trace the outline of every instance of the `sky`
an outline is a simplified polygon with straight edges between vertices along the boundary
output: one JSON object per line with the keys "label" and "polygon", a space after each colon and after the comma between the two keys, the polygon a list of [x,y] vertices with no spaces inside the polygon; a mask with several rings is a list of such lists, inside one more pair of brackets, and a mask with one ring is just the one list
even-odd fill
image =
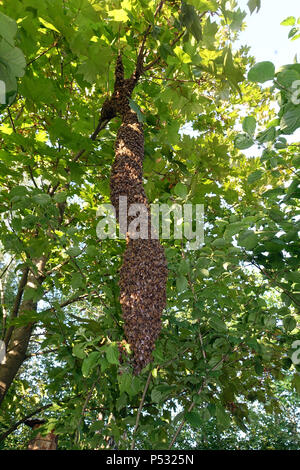
{"label": "sky", "polygon": [[283,65],[294,62],[294,58],[297,53],[299,63],[300,59],[300,39],[293,41],[287,38],[291,27],[287,26],[281,26],[280,23],[289,16],[300,17],[300,0],[261,0],[262,5],[260,11],[251,15],[247,6],[248,0],[237,0],[240,8],[248,13],[245,19],[247,26],[246,30],[240,33],[240,37],[239,44],[251,46],[251,53],[257,60],[257,62],[268,60],[273,62],[277,68]]}
{"label": "sky", "polygon": [[[279,24],[289,16],[300,17],[300,0],[261,0],[261,8],[258,13],[254,12],[251,16],[247,6],[248,0],[237,0],[239,7],[248,13],[245,21],[247,25],[246,30],[240,33],[240,38],[236,46],[241,45],[247,45],[251,47],[250,54],[256,58],[256,62],[265,61],[269,61],[273,62],[277,70],[282,66],[294,62],[295,55],[297,54],[297,61],[300,62],[300,38],[292,42],[288,37],[291,26],[283,26]],[[285,136],[289,142],[294,142],[300,138],[300,128],[291,136]],[[246,154],[254,154],[255,152],[252,147]],[[265,83],[268,87],[270,82]]]}
{"label": "sky", "polygon": [[[236,51],[242,45],[246,45],[251,47],[250,54],[256,58],[256,62],[267,61],[273,62],[277,70],[283,65],[293,63],[297,53],[298,62],[300,62],[300,39],[292,41],[287,37],[291,28],[288,26],[281,26],[280,23],[289,16],[300,17],[300,0],[261,0],[261,8],[258,13],[256,12],[251,15],[247,4],[249,0],[236,0],[241,10],[247,12],[247,16],[244,21],[247,25],[244,31],[239,33],[239,39],[235,44]],[[287,136],[288,140],[296,141],[300,136],[300,129],[292,136]],[[185,126],[185,131],[192,135],[198,135],[196,131],[192,131],[190,125]],[[270,86],[270,82],[266,82],[266,86]],[[251,151],[253,154],[253,147]]]}

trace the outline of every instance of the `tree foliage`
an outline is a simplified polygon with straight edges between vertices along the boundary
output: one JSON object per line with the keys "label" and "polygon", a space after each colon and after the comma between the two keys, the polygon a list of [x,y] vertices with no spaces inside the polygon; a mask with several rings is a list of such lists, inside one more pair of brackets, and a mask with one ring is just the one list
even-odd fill
{"label": "tree foliage", "polygon": [[[46,416],[45,433],[55,428],[61,449],[135,448],[162,449],[175,446],[185,425],[202,430],[213,422],[224,431],[234,424],[244,431],[251,421],[251,402],[257,401],[268,414],[282,413],[282,403],[275,399],[274,383],[290,377],[293,390],[300,391],[299,365],[292,358],[299,335],[300,279],[299,267],[299,144],[289,137],[300,127],[300,105],[296,103],[293,83],[300,79],[299,63],[287,65],[277,72],[270,62],[256,64],[245,46],[235,51],[234,44],[246,16],[234,0],[188,0],[184,1],[102,0],[9,0],[0,2],[0,79],[7,84],[9,106],[1,108],[0,143],[1,336],[7,346],[6,364],[0,365],[0,388],[3,400],[0,421],[4,448],[25,448],[29,435],[21,420],[36,410]],[[98,205],[110,202],[109,180],[119,119],[103,119],[103,105],[113,92],[115,60],[121,50],[127,77],[134,71],[141,47],[145,52],[143,72],[133,92],[131,105],[143,123],[145,136],[144,184],[149,202],[205,204],[205,244],[201,249],[189,252],[186,238],[163,240],[169,271],[166,308],[163,314],[163,326],[151,362],[137,377],[132,374],[130,346],[125,342],[117,282],[125,240],[99,240],[96,233]],[[248,1],[251,13],[259,11],[260,1]],[[273,95],[279,99],[279,113],[271,108]],[[252,157],[243,151],[256,145]],[[259,85],[269,79],[271,86],[263,89]],[[16,97],[16,77],[20,77]]]}

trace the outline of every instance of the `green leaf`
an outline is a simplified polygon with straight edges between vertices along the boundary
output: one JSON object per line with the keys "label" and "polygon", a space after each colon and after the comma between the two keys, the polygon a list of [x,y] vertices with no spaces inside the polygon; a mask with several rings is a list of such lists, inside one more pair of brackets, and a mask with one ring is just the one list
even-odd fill
{"label": "green leaf", "polygon": [[225,247],[227,244],[226,240],[223,238],[218,238],[214,240],[211,245],[214,247],[219,249]]}
{"label": "green leaf", "polygon": [[2,36],[10,45],[14,45],[14,39],[17,32],[17,25],[15,21],[1,12],[0,13],[0,36]]}
{"label": "green leaf", "polygon": [[296,283],[300,283],[300,272],[288,272],[285,276],[288,280],[293,282]]}
{"label": "green leaf", "polygon": [[250,175],[249,175],[248,179],[248,183],[251,184],[252,184],[259,180],[263,175],[263,170],[257,170]]}
{"label": "green leaf", "polygon": [[106,351],[106,357],[109,363],[112,364],[119,364],[119,352],[118,345],[115,343],[110,343],[107,348]]}
{"label": "green leaf", "polygon": [[72,353],[72,354],[80,359],[84,359],[86,357],[85,350],[84,352],[85,345],[82,343],[77,343],[73,346]]}
{"label": "green leaf", "polygon": [[197,269],[197,275],[204,278],[208,278],[209,276],[209,271],[207,269],[203,268],[199,269]]}
{"label": "green leaf", "polygon": [[248,117],[246,117],[243,122],[243,130],[250,135],[254,135],[256,127],[256,120],[254,117],[250,116]]}
{"label": "green leaf", "polygon": [[140,107],[131,99],[129,99],[129,103],[132,110],[137,113],[138,120],[140,123],[144,122],[144,117],[142,112],[141,111]]}
{"label": "green leaf", "polygon": [[66,201],[67,197],[67,192],[63,191],[56,193],[54,197],[54,201],[58,203],[64,203]]}
{"label": "green leaf", "polygon": [[287,68],[288,69],[284,69],[277,74],[277,82],[281,85],[286,88],[288,88],[292,87],[293,83],[300,79],[300,74],[296,70]]}
{"label": "green leaf", "polygon": [[256,8],[258,13],[259,9],[260,11],[261,5],[261,0],[249,0],[248,3],[248,7],[250,11],[251,15],[255,10]]}
{"label": "green leaf", "polygon": [[187,196],[188,190],[185,184],[183,183],[177,183],[175,187],[174,188],[174,192],[178,197],[185,198]]}
{"label": "green leaf", "polygon": [[283,325],[286,331],[289,332],[290,332],[296,328],[297,324],[296,319],[291,316],[286,316],[283,320]]}
{"label": "green leaf", "polygon": [[254,249],[258,243],[258,237],[253,231],[249,230],[248,230],[241,233],[238,238],[238,244],[243,247],[248,251],[250,251]]}
{"label": "green leaf", "polygon": [[210,17],[208,17],[203,30],[203,41],[207,48],[210,49],[214,49],[214,45],[216,40],[216,35],[218,31],[218,26],[215,22],[211,23]]}
{"label": "green leaf", "polygon": [[264,322],[265,326],[269,329],[272,329],[276,327],[276,319],[275,317],[271,317],[267,316],[269,317],[264,318]]}
{"label": "green leaf", "polygon": [[92,351],[83,361],[82,366],[82,373],[84,377],[88,377],[99,362],[100,358],[101,360],[101,356],[100,352],[96,351]]}
{"label": "green leaf", "polygon": [[274,78],[275,74],[275,67],[273,63],[268,61],[258,63],[252,67],[248,73],[248,80],[251,81],[256,82],[263,83]]}
{"label": "green leaf", "polygon": [[48,29],[53,30],[51,31],[55,31],[59,33],[58,29],[52,24],[47,21],[41,17],[39,17],[39,20],[42,24],[44,26]]}
{"label": "green leaf", "polygon": [[12,46],[3,40],[0,43],[0,55],[1,61],[5,61],[9,68],[12,74],[16,77],[23,77],[25,73],[26,61],[24,55],[20,49],[16,47]]}
{"label": "green leaf", "polygon": [[71,285],[73,289],[85,288],[85,281],[80,272],[75,272],[72,274],[71,281]]}
{"label": "green leaf", "polygon": [[151,400],[156,403],[159,403],[161,401],[162,397],[162,393],[158,390],[155,388],[154,388],[151,393]]}
{"label": "green leaf", "polygon": [[244,76],[241,69],[237,66],[236,67],[236,63],[233,59],[232,51],[230,47],[228,47],[224,49],[224,53],[223,66],[224,73],[229,81],[234,86],[239,90],[238,85],[238,84],[244,80]]}
{"label": "green leaf", "polygon": [[178,276],[176,280],[176,284],[178,292],[182,292],[186,290],[188,287],[188,282],[187,278],[183,276]]}
{"label": "green leaf", "polygon": [[2,62],[1,64],[1,57],[0,60],[0,79],[5,85],[5,96],[3,101],[2,95],[0,100],[5,102],[0,102],[0,109],[2,105],[5,107],[12,104],[14,101],[16,97],[17,93],[17,83],[16,78],[12,73],[7,63],[5,66]]}
{"label": "green leaf", "polygon": [[129,18],[127,13],[125,10],[121,9],[115,9],[108,12],[108,15],[113,18],[114,21],[121,22],[127,22]]}
{"label": "green leaf", "polygon": [[260,359],[256,357],[255,364],[254,368],[257,375],[260,376],[262,375],[264,371],[264,367],[263,367]]}
{"label": "green leaf", "polygon": [[280,127],[283,133],[286,134],[291,134],[295,132],[300,126],[300,105],[296,105],[289,103],[285,108],[285,112],[282,118],[280,123]]}
{"label": "green leaf", "polygon": [[205,11],[210,11],[212,12],[217,11],[218,7],[217,1],[215,0],[187,0],[187,3],[192,5],[201,13]]}
{"label": "green leaf", "polygon": [[194,7],[194,6],[186,4],[185,2],[182,2],[181,11],[181,16],[180,16],[182,24],[187,27],[187,28],[195,38],[199,42],[202,38],[202,34],[201,21]]}
{"label": "green leaf", "polygon": [[94,258],[95,257],[99,254],[99,249],[94,245],[89,245],[86,249],[86,254],[89,256]]}
{"label": "green leaf", "polygon": [[121,394],[125,392],[126,392],[130,395],[131,395],[131,391],[132,375],[127,373],[122,373],[124,374],[118,375],[118,380],[120,392]]}
{"label": "green leaf", "polygon": [[196,411],[193,411],[186,413],[185,418],[187,423],[191,425],[194,428],[200,428],[203,424],[200,414]]}
{"label": "green leaf", "polygon": [[67,251],[67,255],[68,253],[71,258],[76,257],[81,253],[81,249],[80,248],[75,246],[76,247],[70,247]]}
{"label": "green leaf", "polygon": [[126,407],[127,403],[127,395],[126,393],[122,393],[118,399],[117,398],[116,405],[116,409],[119,411],[124,408]]}
{"label": "green leaf", "polygon": [[287,140],[285,138],[281,137],[280,136],[277,140],[275,145],[273,146],[277,149],[283,149],[287,148]]}
{"label": "green leaf", "polygon": [[209,322],[212,328],[220,332],[226,332],[227,330],[227,326],[225,322],[219,317],[215,315],[211,318],[210,318]]}
{"label": "green leaf", "polygon": [[103,428],[105,425],[104,421],[102,420],[99,420],[95,421],[91,424],[90,429],[93,432],[103,430]]}
{"label": "green leaf", "polygon": [[298,374],[296,373],[293,378],[292,383],[293,387],[300,396],[300,374]]}
{"label": "green leaf", "polygon": [[276,188],[269,190],[263,193],[262,196],[262,197],[267,198],[272,198],[277,199],[279,195],[280,196],[281,196],[286,193],[285,192],[283,188]]}
{"label": "green leaf", "polygon": [[[36,302],[42,298],[44,294],[44,292],[42,288],[37,288],[27,287],[24,293],[24,300],[32,300],[35,302]],[[33,311],[32,313],[34,313]]]}
{"label": "green leaf", "polygon": [[11,199],[14,197],[22,197],[27,195],[28,193],[28,191],[26,187],[24,186],[17,186],[13,187],[9,194],[9,198]]}
{"label": "green leaf", "polygon": [[235,137],[234,144],[237,149],[244,150],[250,148],[253,144],[254,146],[254,142],[253,138],[246,134],[240,134]]}
{"label": "green leaf", "polygon": [[296,18],[292,16],[290,16],[288,17],[280,23],[281,25],[286,26],[294,26],[296,23]]}
{"label": "green leaf", "polygon": [[227,428],[230,426],[231,422],[230,416],[229,415],[221,405],[217,405],[216,408],[216,417],[218,425],[222,427],[223,428]]}
{"label": "green leaf", "polygon": [[261,144],[272,141],[274,141],[276,137],[276,128],[273,126],[260,133],[257,137],[258,142]]}
{"label": "green leaf", "polygon": [[38,204],[42,206],[45,206],[51,203],[51,196],[47,194],[43,193],[44,194],[38,194],[33,196],[32,199]]}

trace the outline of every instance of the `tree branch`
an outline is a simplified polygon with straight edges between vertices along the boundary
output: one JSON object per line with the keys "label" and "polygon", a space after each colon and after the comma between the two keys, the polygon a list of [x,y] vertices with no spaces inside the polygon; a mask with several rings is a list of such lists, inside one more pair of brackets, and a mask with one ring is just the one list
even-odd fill
{"label": "tree branch", "polygon": [[2,272],[0,276],[0,279],[2,279],[6,272],[7,271],[14,260],[14,258],[13,256],[7,265]]}
{"label": "tree branch", "polygon": [[[26,285],[28,277],[29,272],[29,268],[25,268],[22,275],[21,279],[19,283],[18,291],[16,296],[13,308],[10,317],[10,319],[17,317],[18,313],[20,307],[24,289]],[[8,330],[6,334],[4,342],[7,348],[10,340],[13,330],[14,326],[11,326]]]}
{"label": "tree branch", "polygon": [[80,427],[82,420],[83,420],[87,405],[89,402],[91,398],[95,387],[97,383],[97,380],[95,380],[92,385],[86,397],[82,408],[81,415],[78,422],[75,440],[75,441],[78,445],[80,438]]}
{"label": "tree branch", "polygon": [[[149,387],[152,376],[152,370],[150,370],[143,393],[139,408],[137,414],[136,420],[135,427],[133,431],[133,438],[138,428],[140,419],[141,412],[144,404],[146,394]],[[131,446],[131,450],[134,450],[135,446],[135,439],[134,437]]]}
{"label": "tree branch", "polygon": [[27,415],[23,418],[18,421],[13,425],[6,431],[0,435],[0,442],[3,441],[13,432],[22,424],[33,416],[41,412],[42,411],[47,409],[51,407],[52,406],[52,402],[51,404],[44,405],[38,408],[32,412]]}
{"label": "tree branch", "polygon": [[61,38],[58,39],[44,51],[37,56],[26,64],[26,67],[30,66],[33,63],[48,52],[53,48],[57,46]]}
{"label": "tree branch", "polygon": [[[187,419],[183,418],[173,437],[168,449],[170,450],[173,446],[176,441],[178,436],[182,429]],[[227,359],[227,355],[224,355],[220,361],[213,367],[209,370],[207,374],[216,370],[219,366],[221,364]],[[206,384],[206,377],[205,377],[197,393],[197,396],[201,394]],[[196,404],[193,400],[187,411],[188,413],[191,412]]]}
{"label": "tree branch", "polygon": [[[150,69],[160,61],[161,57],[158,55],[154,60],[144,67],[143,68],[143,72],[150,70]],[[186,31],[184,30],[174,38],[170,45],[172,47],[180,40],[185,33]]]}

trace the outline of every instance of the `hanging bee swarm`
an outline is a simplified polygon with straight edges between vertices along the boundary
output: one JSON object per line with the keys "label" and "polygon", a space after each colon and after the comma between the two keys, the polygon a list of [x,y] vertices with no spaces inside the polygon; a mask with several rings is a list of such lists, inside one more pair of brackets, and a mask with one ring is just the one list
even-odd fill
{"label": "hanging bee swarm", "polygon": [[[115,147],[115,160],[112,168],[110,184],[111,192],[111,199],[119,221],[119,196],[127,196],[127,208],[132,204],[143,204],[146,208],[148,216],[148,239],[133,239],[127,232],[127,244],[120,273],[120,300],[125,324],[124,328],[126,337],[134,354],[134,370],[136,374],[151,361],[156,339],[159,335],[161,328],[161,315],[166,303],[166,283],[168,274],[166,260],[163,248],[158,239],[152,238],[150,209],[143,186],[144,135],[142,125],[138,120],[137,115],[130,107],[129,100],[137,79],[134,75],[129,79],[124,79],[124,72],[121,55],[117,59],[115,89],[110,104],[112,111],[107,111],[121,116],[122,123],[118,131]],[[128,216],[127,220],[129,225],[133,218]]]}

